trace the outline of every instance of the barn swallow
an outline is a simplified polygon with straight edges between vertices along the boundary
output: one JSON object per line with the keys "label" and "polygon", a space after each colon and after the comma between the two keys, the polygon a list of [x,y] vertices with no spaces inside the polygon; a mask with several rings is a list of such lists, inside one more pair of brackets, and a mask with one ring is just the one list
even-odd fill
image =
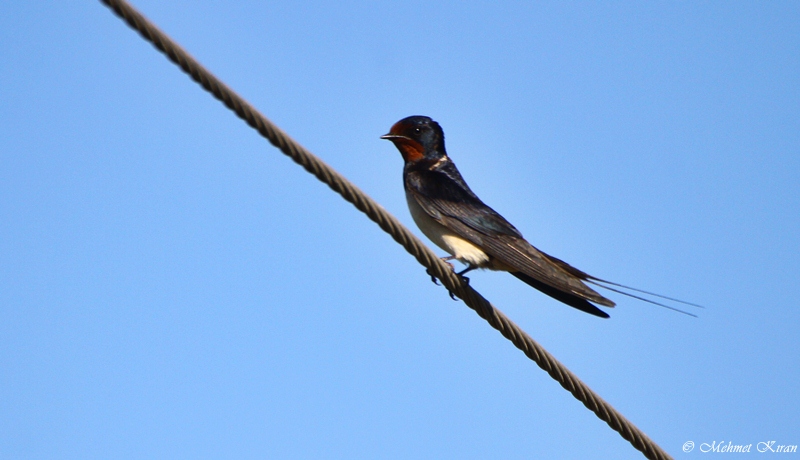
{"label": "barn swallow", "polygon": [[607,319],[608,314],[596,306],[614,307],[615,303],[597,292],[586,284],[593,284],[626,295],[694,316],[689,313],[607,286],[612,285],[688,304],[689,303],[596,278],[562,261],[539,250],[529,243],[516,228],[498,213],[479,199],[463,179],[456,166],[446,153],[443,130],[438,123],[426,116],[410,116],[399,121],[392,126],[389,133],[380,137],[392,142],[400,152],[404,161],[403,180],[407,203],[412,217],[419,229],[436,245],[449,253],[443,260],[457,260],[468,266],[459,275],[477,268],[506,271],[543,293],[581,311]]}

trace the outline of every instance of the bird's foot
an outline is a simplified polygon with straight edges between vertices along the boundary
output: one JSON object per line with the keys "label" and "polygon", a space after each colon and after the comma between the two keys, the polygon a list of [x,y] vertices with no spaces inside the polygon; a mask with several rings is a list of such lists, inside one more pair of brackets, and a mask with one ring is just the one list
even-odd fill
{"label": "bird's foot", "polygon": [[463,281],[467,284],[469,284],[471,279],[463,275],[479,267],[476,266],[471,264],[465,269],[461,271],[456,273],[456,274],[460,276]]}
{"label": "bird's foot", "polygon": [[[453,264],[448,261],[454,259],[453,255],[448,257],[442,257],[441,260],[447,264],[451,269],[451,270],[455,271]],[[439,281],[431,271],[430,269],[426,269],[426,273],[431,277],[431,281],[436,285],[440,285]]]}
{"label": "bird's foot", "polygon": [[426,269],[426,273],[431,277],[431,281],[436,285],[440,285],[440,284],[437,278],[431,273],[430,269]]}
{"label": "bird's foot", "polygon": [[[442,257],[441,260],[447,264],[454,273],[455,269],[452,263],[448,262],[454,258],[452,255],[447,257]],[[431,281],[438,286],[438,285],[442,285],[433,273],[432,273],[430,269],[426,269],[426,273],[431,277]],[[454,300],[458,300],[453,292],[448,289],[448,293],[450,297]],[[462,277],[468,284],[468,278]],[[464,273],[469,270],[467,270],[457,273],[458,274]]]}
{"label": "bird's foot", "polygon": [[[440,258],[441,260],[449,265],[451,269],[454,273],[460,277],[465,284],[469,284],[471,279],[463,275],[477,268],[479,268],[474,265],[470,265],[465,269],[459,272],[455,272],[455,269],[452,263],[448,262],[455,258],[452,256]],[[426,272],[431,278],[432,282],[437,285],[441,285],[438,279],[431,273],[430,269],[427,269]],[[448,293],[450,297],[454,300],[458,300],[455,295],[452,291],[448,289]]]}
{"label": "bird's foot", "polygon": [[469,278],[462,276],[465,274],[477,268],[479,268],[475,265],[470,264],[467,268],[457,273],[460,276],[464,279],[468,281],[470,279]]}
{"label": "bird's foot", "polygon": [[[470,283],[470,278],[463,275],[466,273],[479,267],[473,265],[469,265],[467,268],[461,271],[456,273],[462,280],[465,284],[469,285]],[[453,300],[457,300],[454,295],[453,292],[448,290],[450,296]],[[451,266],[452,268],[452,263]]]}

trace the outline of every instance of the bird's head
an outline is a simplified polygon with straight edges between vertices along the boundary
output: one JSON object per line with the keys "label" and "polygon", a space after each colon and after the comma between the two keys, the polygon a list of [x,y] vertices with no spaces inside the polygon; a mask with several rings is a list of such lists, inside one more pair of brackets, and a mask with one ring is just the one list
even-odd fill
{"label": "bird's head", "polygon": [[388,134],[380,137],[392,141],[398,149],[406,162],[414,162],[424,159],[436,159],[446,156],[443,131],[437,122],[426,116],[410,116],[399,121],[393,125]]}

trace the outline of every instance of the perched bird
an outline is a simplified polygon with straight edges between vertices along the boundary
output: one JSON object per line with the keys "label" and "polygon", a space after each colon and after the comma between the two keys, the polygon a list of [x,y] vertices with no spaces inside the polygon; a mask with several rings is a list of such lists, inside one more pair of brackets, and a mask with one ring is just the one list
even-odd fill
{"label": "perched bird", "polygon": [[545,294],[581,311],[608,319],[608,314],[596,306],[612,307],[616,304],[589,287],[588,283],[688,314],[657,302],[609,287],[610,285],[633,290],[680,302],[685,302],[599,279],[539,250],[526,241],[520,232],[502,216],[484,203],[473,193],[446,152],[443,131],[438,123],[426,116],[410,116],[395,123],[387,134],[380,137],[395,144],[404,159],[403,180],[407,202],[413,219],[422,232],[435,244],[451,255],[443,260],[455,259],[467,265],[460,275],[476,268],[506,271]]}

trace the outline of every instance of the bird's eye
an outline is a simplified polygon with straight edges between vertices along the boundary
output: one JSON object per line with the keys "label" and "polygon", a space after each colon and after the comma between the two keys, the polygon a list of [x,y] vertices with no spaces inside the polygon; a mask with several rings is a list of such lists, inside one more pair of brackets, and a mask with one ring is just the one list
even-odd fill
{"label": "bird's eye", "polygon": [[421,133],[421,128],[417,127],[415,129],[414,127],[414,132],[418,134]]}

